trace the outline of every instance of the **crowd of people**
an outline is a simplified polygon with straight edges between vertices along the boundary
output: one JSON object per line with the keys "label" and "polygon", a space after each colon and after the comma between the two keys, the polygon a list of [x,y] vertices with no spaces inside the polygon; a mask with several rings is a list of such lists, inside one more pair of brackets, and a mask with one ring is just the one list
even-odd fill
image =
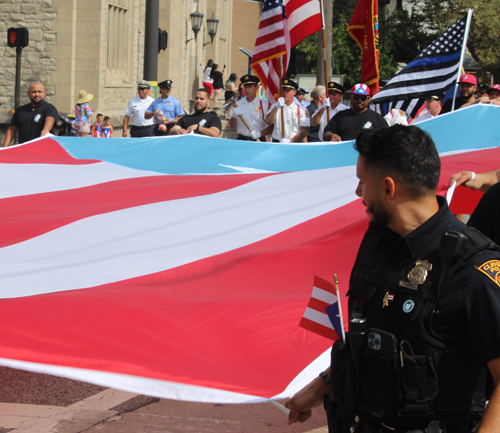
{"label": "crowd of people", "polygon": [[[282,142],[280,143],[300,142],[343,141],[355,139],[359,132],[365,130],[375,130],[397,124],[416,124],[445,113],[479,103],[500,105],[500,84],[478,87],[476,77],[471,74],[463,74],[459,80],[459,95],[454,99],[447,99],[443,105],[444,94],[429,95],[415,118],[410,120],[403,111],[394,108],[384,117],[370,109],[371,92],[369,87],[361,83],[354,85],[350,93],[350,107],[342,103],[345,91],[344,86],[333,81],[323,85],[318,85],[312,90],[310,102],[305,96],[310,94],[308,88],[300,88],[294,80],[282,79],[282,95],[270,107],[267,100],[258,96],[261,87],[259,77],[250,74],[241,77],[238,86],[236,74],[232,73],[224,84],[226,68],[219,72],[219,65],[209,60],[203,72],[203,88],[196,90],[192,115],[187,116],[178,99],[172,96],[173,80],[164,80],[158,84],[159,98],[153,99],[149,94],[152,88],[149,82],[140,79],[137,85],[138,95],[131,99],[124,112],[122,137],[127,137],[130,126],[130,137],[162,136],[194,132],[198,134],[219,137],[222,131],[222,121],[217,113],[220,94],[223,88],[229,129],[237,129],[237,140]],[[4,141],[4,148],[12,142],[17,131],[19,131],[19,144],[50,132],[59,116],[54,106],[45,101],[45,90],[42,83],[36,82],[31,84],[28,91],[30,103],[21,107],[15,112]],[[113,126],[110,118],[99,113],[92,124],[93,111],[90,105],[93,96],[82,89],[76,102],[74,113],[68,115],[71,135],[82,137],[113,137]]]}

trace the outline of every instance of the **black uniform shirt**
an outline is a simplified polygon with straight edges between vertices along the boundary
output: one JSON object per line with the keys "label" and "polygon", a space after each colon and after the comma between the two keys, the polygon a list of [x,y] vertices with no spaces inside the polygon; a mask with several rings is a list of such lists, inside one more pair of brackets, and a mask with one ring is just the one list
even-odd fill
{"label": "black uniform shirt", "polygon": [[500,245],[500,183],[497,183],[488,189],[481,199],[473,213],[468,223],[469,226],[477,229],[494,241],[498,245]]}

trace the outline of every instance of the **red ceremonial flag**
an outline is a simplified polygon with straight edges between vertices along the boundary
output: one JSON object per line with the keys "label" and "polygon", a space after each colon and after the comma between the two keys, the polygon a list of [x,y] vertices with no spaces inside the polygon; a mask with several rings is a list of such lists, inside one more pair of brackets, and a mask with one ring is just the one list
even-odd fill
{"label": "red ceremonial flag", "polygon": [[362,52],[361,81],[370,87],[372,96],[379,91],[379,60],[378,43],[379,39],[378,18],[378,0],[359,0],[356,7],[347,30],[350,35],[358,44]]}
{"label": "red ceremonial flag", "polygon": [[[321,29],[321,14],[318,0],[265,0],[261,15],[261,19],[253,53],[251,68],[260,79],[270,102],[274,103],[279,96],[280,79],[286,76],[291,48],[296,45],[307,36]],[[280,62],[281,64],[281,78],[280,75]]]}

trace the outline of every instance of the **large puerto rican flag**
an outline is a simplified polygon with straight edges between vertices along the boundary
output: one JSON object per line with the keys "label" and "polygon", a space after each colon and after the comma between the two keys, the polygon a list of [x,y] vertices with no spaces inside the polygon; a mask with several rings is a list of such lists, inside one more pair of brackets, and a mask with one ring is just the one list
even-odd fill
{"label": "large puerto rican flag", "polygon": [[[0,365],[57,375],[159,397],[210,402],[252,402],[291,395],[328,365],[330,341],[298,326],[309,299],[314,275],[332,282],[334,273],[338,274],[344,312],[349,274],[367,222],[364,207],[354,193],[357,182],[355,166],[357,156],[351,142],[291,145],[235,141],[191,136],[140,139],[47,138],[0,150],[0,197],[2,234],[0,238]],[[500,130],[500,107],[473,106],[419,124],[432,134],[442,155],[443,172],[438,193],[445,194],[449,175],[465,168],[478,172],[500,168]],[[459,203],[463,188],[458,188],[454,199]]]}

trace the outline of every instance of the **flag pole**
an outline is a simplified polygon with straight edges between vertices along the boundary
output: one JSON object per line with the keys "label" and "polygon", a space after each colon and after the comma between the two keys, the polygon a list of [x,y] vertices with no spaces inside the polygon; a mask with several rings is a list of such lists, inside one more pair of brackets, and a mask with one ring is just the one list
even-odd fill
{"label": "flag pole", "polygon": [[342,340],[344,343],[346,342],[344,324],[342,310],[340,298],[339,287],[339,283],[337,274],[335,272],[334,277],[334,279],[336,290],[337,301],[339,310],[340,321],[342,333]]}
{"label": "flag pole", "polygon": [[[282,61],[283,57],[281,56],[279,59],[279,72],[280,92],[280,96],[281,98],[283,94],[282,85]],[[285,137],[285,131],[284,112],[283,107],[280,107],[281,117],[282,135],[282,139],[286,138]]]}
{"label": "flag pole", "polygon": [[[325,83],[326,93],[326,97],[328,97],[328,88],[327,90],[328,83],[328,73],[327,62],[326,47],[325,24],[323,5],[323,1],[319,0],[321,16],[322,32],[323,53],[324,61]],[[327,123],[330,119],[330,111],[328,106],[326,107],[327,115]]]}
{"label": "flag pole", "polygon": [[468,8],[468,14],[467,18],[463,44],[458,71],[452,103],[451,111],[453,112],[455,108],[455,102],[457,90],[458,82],[460,78],[464,60],[466,47],[467,47],[467,42],[469,33],[473,10]]}

